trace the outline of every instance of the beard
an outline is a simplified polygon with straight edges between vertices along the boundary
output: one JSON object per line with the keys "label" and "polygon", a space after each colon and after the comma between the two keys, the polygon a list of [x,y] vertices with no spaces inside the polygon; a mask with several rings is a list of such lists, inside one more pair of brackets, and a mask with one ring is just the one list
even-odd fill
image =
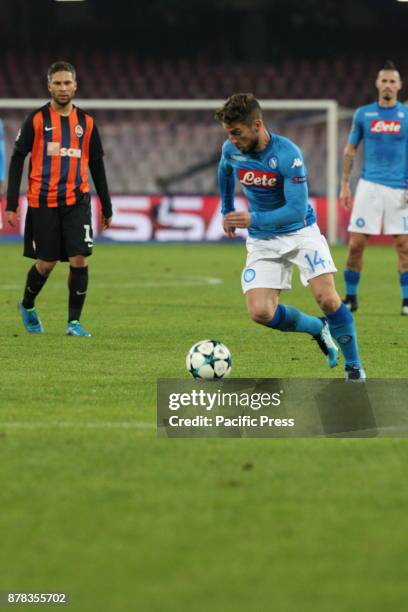
{"label": "beard", "polygon": [[53,100],[57,105],[62,107],[66,106],[70,103],[74,96],[72,95],[67,94],[63,96],[56,94],[52,95],[51,96]]}
{"label": "beard", "polygon": [[259,145],[259,137],[254,137],[242,150],[242,152],[246,153],[251,154],[255,153]]}

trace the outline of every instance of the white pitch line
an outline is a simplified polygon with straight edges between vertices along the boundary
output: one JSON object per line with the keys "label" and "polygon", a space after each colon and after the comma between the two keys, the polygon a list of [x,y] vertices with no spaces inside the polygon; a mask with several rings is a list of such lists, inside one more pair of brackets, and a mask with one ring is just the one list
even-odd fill
{"label": "white pitch line", "polygon": [[[146,287],[190,287],[207,285],[211,286],[215,285],[219,285],[223,283],[222,279],[214,277],[195,277],[197,278],[185,279],[165,279],[161,281],[150,280],[124,283],[114,283],[110,284],[104,283],[92,282],[91,289],[134,289]],[[0,285],[0,290],[8,290],[6,291],[21,289],[21,284],[14,283],[12,284],[4,284]],[[46,286],[55,289],[66,288],[66,283],[56,282]]]}
{"label": "white pitch line", "polygon": [[0,429],[39,429],[43,428],[76,429],[132,429],[151,430],[156,429],[156,424],[147,422],[135,421],[103,421],[99,422],[49,421],[7,421],[5,422],[0,422]]}

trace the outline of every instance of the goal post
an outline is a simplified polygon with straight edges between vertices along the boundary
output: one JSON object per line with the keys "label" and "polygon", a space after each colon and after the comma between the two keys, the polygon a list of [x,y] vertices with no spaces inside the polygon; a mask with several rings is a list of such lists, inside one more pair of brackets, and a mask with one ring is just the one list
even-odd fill
{"label": "goal post", "polygon": [[[326,124],[325,146],[327,159],[325,161],[325,193],[327,200],[327,236],[330,244],[335,244],[338,238],[337,207],[338,173],[338,128],[339,114],[337,101],[328,99],[312,100],[275,100],[261,99],[260,103],[264,111],[295,111],[299,112],[314,111],[321,111],[316,120]],[[220,107],[226,101],[221,99],[83,99],[77,98],[74,103],[85,109],[100,111],[173,111],[178,112],[199,111],[212,111]],[[12,111],[23,110],[32,110],[46,103],[46,99],[24,98],[0,98],[0,110],[7,109]],[[306,165],[309,160],[306,156]],[[282,135],[286,135],[283,131]]]}

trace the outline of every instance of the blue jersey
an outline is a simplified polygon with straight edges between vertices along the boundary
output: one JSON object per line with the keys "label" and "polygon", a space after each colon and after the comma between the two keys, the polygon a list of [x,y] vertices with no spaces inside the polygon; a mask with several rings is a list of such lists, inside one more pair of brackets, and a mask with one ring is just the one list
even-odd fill
{"label": "blue jersey", "polygon": [[252,153],[243,153],[229,141],[225,142],[222,148],[222,154],[218,169],[218,179],[222,202],[222,213],[226,214],[234,209],[235,178],[239,181],[248,202],[248,208],[251,215],[251,224],[248,229],[250,237],[267,238],[296,231],[315,222],[316,217],[313,209],[308,201],[307,176],[303,157],[299,148],[287,138],[274,134],[270,134],[270,139],[265,149]]}
{"label": "blue jersey", "polygon": [[0,119],[0,181],[4,181],[5,179],[5,167],[6,163],[5,156],[5,151],[4,134],[3,123]]}
{"label": "blue jersey", "polygon": [[352,128],[350,132],[348,142],[356,147],[363,139],[364,145],[364,157],[362,173],[362,178],[372,182],[395,188],[406,188],[408,158],[407,154],[408,140],[408,107],[399,102],[392,107],[384,108],[377,103],[359,107],[354,116]]}

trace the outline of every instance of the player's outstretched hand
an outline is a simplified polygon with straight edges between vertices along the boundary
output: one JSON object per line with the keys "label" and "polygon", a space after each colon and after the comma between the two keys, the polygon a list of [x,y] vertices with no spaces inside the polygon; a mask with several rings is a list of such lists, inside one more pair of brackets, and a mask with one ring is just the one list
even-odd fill
{"label": "player's outstretched hand", "polygon": [[16,211],[6,211],[6,216],[7,222],[11,227],[15,227],[17,226],[20,215],[19,211],[18,210]]}
{"label": "player's outstretched hand", "polygon": [[103,216],[102,217],[102,230],[106,230],[111,226],[112,222],[112,217],[107,218]]}
{"label": "player's outstretched hand", "polygon": [[224,228],[227,229],[231,227],[236,228],[248,228],[251,223],[251,217],[249,212],[245,211],[235,211],[227,214],[224,218]]}
{"label": "player's outstretched hand", "polygon": [[346,210],[351,210],[352,206],[352,195],[349,183],[342,183],[339,198],[341,207]]}

